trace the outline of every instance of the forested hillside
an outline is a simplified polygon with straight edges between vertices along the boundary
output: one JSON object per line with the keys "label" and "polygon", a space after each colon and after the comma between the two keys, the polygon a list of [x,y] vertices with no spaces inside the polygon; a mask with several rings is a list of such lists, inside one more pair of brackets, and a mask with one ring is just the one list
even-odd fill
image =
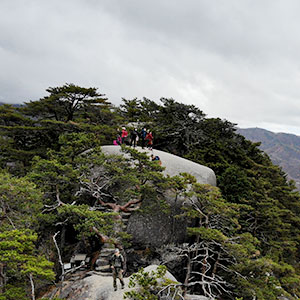
{"label": "forested hillside", "polygon": [[[119,107],[114,106],[96,88],[82,88],[69,83],[63,86],[46,89],[47,95],[38,100],[25,103],[21,108],[8,105],[0,106],[0,223],[0,300],[31,299],[42,296],[55,282],[59,285],[66,277],[62,262],[68,261],[76,251],[86,251],[91,257],[100,251],[105,243],[110,243],[120,248],[125,254],[136,250],[129,234],[124,229],[121,213],[140,211],[144,214],[151,213],[157,208],[167,216],[172,212],[165,198],[174,197],[175,203],[180,196],[187,204],[174,219],[183,218],[189,223],[186,240],[182,244],[170,245],[160,249],[151,248],[137,249],[144,254],[144,262],[152,256],[157,258],[160,251],[167,251],[180,258],[173,268],[180,282],[182,291],[205,296],[211,299],[275,300],[281,297],[297,300],[300,296],[300,267],[299,263],[300,233],[300,197],[294,186],[287,181],[284,174],[258,146],[237,133],[234,124],[217,118],[207,118],[200,108],[163,98],[157,103],[149,99],[124,99]],[[169,177],[163,175],[161,166],[133,148],[122,146],[128,156],[107,156],[102,153],[101,146],[111,144],[122,126],[126,126],[129,131],[135,127],[140,131],[144,127],[152,131],[154,138],[154,148],[175,154],[211,168],[216,173],[218,188],[200,184],[187,174],[181,176]],[[132,265],[132,273],[142,265]],[[158,293],[150,299],[160,299]]]}
{"label": "forested hillside", "polygon": [[259,147],[261,149],[269,155],[272,160],[274,164],[280,165],[287,174],[290,180],[294,180],[298,191],[300,190],[300,175],[299,171],[300,167],[300,137],[292,134],[282,133],[276,133],[259,128],[249,128],[245,129],[238,129],[238,132],[244,136],[248,139],[254,142],[259,142],[261,143]]}

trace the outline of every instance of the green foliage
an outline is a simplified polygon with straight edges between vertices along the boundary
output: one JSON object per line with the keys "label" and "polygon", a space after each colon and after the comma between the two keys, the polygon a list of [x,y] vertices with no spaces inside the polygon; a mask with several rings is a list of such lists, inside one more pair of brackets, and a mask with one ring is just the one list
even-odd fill
{"label": "green foliage", "polygon": [[106,177],[110,178],[104,191],[106,194],[113,194],[118,204],[124,204],[133,199],[141,199],[143,203],[142,209],[146,210],[150,210],[152,206],[156,206],[158,205],[163,209],[167,209],[163,193],[162,192],[170,186],[168,179],[163,176],[162,172],[163,168],[161,166],[150,160],[146,153],[142,153],[132,148],[122,146],[122,150],[127,154],[126,157],[118,156],[109,156],[107,157],[99,156],[93,160],[95,167],[103,166],[103,171],[99,175],[99,180],[100,180]]}
{"label": "green foliage", "polygon": [[[218,236],[221,239],[227,240],[222,234],[217,234],[217,230],[221,230],[226,235],[234,233],[241,228],[238,222],[239,211],[243,206],[228,202],[222,196],[219,189],[209,185],[193,183],[191,192],[187,193],[186,196],[193,206],[184,208],[186,215],[195,218],[199,218],[198,225],[199,223],[199,229],[189,229],[192,230],[197,230],[198,234],[202,234],[203,236],[212,235]],[[203,229],[212,229],[206,231]]]}
{"label": "green foliage", "polygon": [[135,289],[124,293],[124,299],[139,300],[157,300],[161,299],[167,292],[175,300],[182,299],[179,288],[180,284],[172,281],[165,276],[167,269],[165,266],[161,265],[155,271],[147,272],[142,268],[137,272],[133,274],[130,278],[129,287]]}
{"label": "green foliage", "polygon": [[47,158],[35,157],[33,160],[33,164],[31,171],[28,175],[29,178],[41,187],[46,194],[48,200],[47,204],[51,204],[59,199],[64,202],[69,203],[73,202],[76,189],[78,189],[81,174],[90,168],[91,161],[84,155],[81,154],[92,147],[96,147],[96,152],[98,144],[94,134],[90,133],[68,133],[60,136],[59,139],[60,151],[49,150],[47,154]]}
{"label": "green foliage", "polygon": [[37,217],[43,206],[42,201],[42,195],[41,191],[37,189],[35,185],[31,182],[24,178],[17,178],[10,175],[4,172],[0,172],[0,210],[1,220],[0,229],[5,230],[13,228],[33,228],[37,226]]}
{"label": "green foliage", "polygon": [[15,299],[22,300],[28,300],[30,299],[27,294],[23,286],[21,287],[16,287],[13,285],[7,285],[5,291],[2,292],[2,294],[0,294],[0,300],[17,300]]}
{"label": "green foliage", "polygon": [[6,294],[3,299],[10,299],[14,295],[18,294],[21,298],[25,295],[18,286],[22,284],[26,281],[29,283],[29,275],[36,280],[40,280],[44,279],[49,280],[54,280],[55,275],[52,269],[54,264],[50,262],[43,256],[38,254],[34,244],[37,239],[37,234],[28,229],[20,230],[14,229],[16,230],[4,231],[0,233],[0,265],[5,266],[5,277],[8,278],[11,285],[4,286],[4,295]]}
{"label": "green foliage", "polygon": [[248,178],[247,179],[247,174],[244,170],[239,167],[233,165],[225,169],[225,170],[219,178],[220,182],[219,187],[222,191],[222,195],[229,201],[235,203],[247,203],[247,199],[251,198],[251,184]]}
{"label": "green foliage", "polygon": [[102,143],[111,143],[115,132],[113,127],[115,116],[110,104],[104,96],[98,93],[96,88],[83,88],[70,83],[63,86],[46,89],[51,94],[37,101],[32,101],[18,108],[6,105],[0,107],[0,153],[0,166],[5,167],[8,161],[15,166],[12,168],[15,173],[24,174],[30,166],[32,158],[37,155],[45,158],[48,149],[59,150],[59,138],[62,134],[83,132],[95,134]]}
{"label": "green foliage", "polygon": [[[235,124],[216,118],[205,118],[205,114],[197,107],[177,102],[173,99],[162,99],[159,104],[147,98],[124,100],[120,108],[112,107],[96,88],[81,88],[71,83],[47,89],[49,95],[38,100],[26,103],[20,109],[9,105],[0,106],[0,167],[5,168],[11,173],[20,176],[27,174],[26,178],[10,176],[6,173],[0,173],[0,198],[1,230],[5,232],[27,228],[35,229],[38,233],[38,239],[35,243],[40,247],[47,247],[49,239],[57,229],[56,224],[64,224],[58,229],[71,227],[84,239],[91,239],[90,226],[96,226],[101,233],[112,233],[112,222],[118,215],[107,212],[103,215],[99,211],[99,198],[106,203],[124,205],[133,198],[142,200],[141,212],[146,214],[155,210],[163,210],[166,215],[171,214],[164,195],[167,189],[174,191],[176,201],[181,195],[193,201],[190,207],[185,207],[183,214],[194,221],[188,230],[190,234],[190,244],[197,244],[201,255],[205,245],[212,251],[211,261],[217,275],[233,286],[234,293],[232,297],[241,297],[245,300],[251,299],[255,296],[259,299],[275,299],[278,291],[292,299],[293,295],[300,297],[299,279],[300,221],[300,197],[293,184],[286,181],[286,176],[279,167],[273,165],[268,156],[258,149],[258,144],[252,143],[235,132]],[[150,161],[147,156],[133,149],[124,147],[125,158],[117,156],[104,157],[99,148],[100,144],[110,144],[115,139],[116,128],[128,122],[137,122],[154,132],[154,144],[157,149],[168,151],[212,168],[216,172],[219,189],[196,184],[194,178],[187,174],[170,178],[164,178],[161,166]],[[17,285],[9,286],[9,282],[2,294],[7,298],[25,299],[20,291],[27,286]],[[222,269],[217,267],[218,255],[227,262]],[[126,234],[119,230],[118,235],[126,239]],[[203,288],[194,288],[203,295]],[[97,177],[93,172],[93,168],[97,168]],[[12,281],[17,273],[12,271]],[[227,299],[224,292],[220,297]],[[101,193],[96,193],[100,186]],[[60,244],[64,245],[63,238]],[[37,190],[32,181],[37,185]]]}
{"label": "green foliage", "polygon": [[120,108],[123,114],[125,114],[129,122],[130,121],[136,121],[140,119],[141,115],[141,101],[136,98],[135,98],[131,100],[127,100],[123,98],[122,97],[123,102],[120,106]]}
{"label": "green foliage", "polygon": [[[209,288],[202,287],[205,296],[210,297],[218,297],[216,287],[222,285],[222,282],[235,287],[235,295],[242,296],[246,299],[251,299],[254,295],[261,299],[275,299],[283,293],[290,296],[296,293],[299,282],[299,277],[292,266],[282,261],[276,261],[272,255],[263,256],[259,249],[261,245],[261,241],[249,232],[241,232],[242,228],[238,222],[239,216],[239,211],[249,208],[246,205],[231,203],[222,198],[220,192],[217,188],[195,183],[186,195],[190,204],[185,209],[185,215],[197,219],[197,226],[188,228],[189,235],[195,236],[195,242],[190,246],[190,251],[191,270],[193,275],[193,281],[200,282],[205,279],[206,283]],[[202,265],[201,272],[196,271],[199,264]],[[227,289],[223,286],[224,296]]]}
{"label": "green foliage", "polygon": [[188,229],[188,233],[191,235],[195,235],[199,236],[201,240],[214,240],[219,242],[223,242],[228,238],[223,234],[219,230],[215,229],[201,227],[199,228],[190,228]]}
{"label": "green foliage", "polygon": [[[285,292],[285,288],[282,281],[278,279],[279,277],[283,278],[294,277],[294,271],[291,266],[283,265],[278,264],[269,259],[263,258],[253,259],[243,263],[235,266],[235,270],[244,275],[236,278],[238,288],[237,293],[244,296],[246,300],[252,296],[256,295],[258,299],[262,299],[264,300],[271,299],[273,300],[278,299],[279,296],[286,295],[291,299],[295,299],[292,295]],[[291,288],[290,291],[294,291]]]}
{"label": "green foliage", "polygon": [[110,103],[107,103],[106,98],[103,98],[104,95],[98,93],[96,88],[84,88],[77,86],[73,84],[66,84],[61,87],[51,87],[46,90],[50,95],[43,98],[39,101],[32,101],[28,103],[24,110],[28,115],[41,115],[41,117],[51,119],[53,118],[58,121],[72,121],[78,113],[88,113],[89,109],[92,104],[105,107]]}
{"label": "green foliage", "polygon": [[[221,189],[222,197],[228,201],[226,205],[222,202],[216,207],[210,205],[202,207],[212,217],[209,222],[216,219],[213,214],[217,210],[221,211],[222,204],[225,208],[230,202],[228,213],[236,210],[237,215],[227,216],[223,229],[219,227],[213,229],[221,230],[222,234],[229,238],[233,235],[243,236],[244,233],[248,233],[259,241],[256,247],[261,256],[280,264],[289,264],[295,268],[295,273],[290,276],[297,282],[300,273],[299,262],[300,237],[299,232],[300,225],[299,221],[300,205],[299,193],[295,192],[293,184],[287,183],[285,175],[279,167],[273,165],[268,156],[258,149],[258,145],[247,140],[243,137],[235,133],[235,124],[216,118],[206,119],[202,112],[188,105],[178,103],[171,99],[162,99],[162,104],[153,105],[150,101],[136,101],[141,112],[145,109],[149,114],[139,114],[140,122],[152,122],[148,124],[154,132],[156,148],[180,155],[212,168],[216,172],[218,185]],[[282,285],[283,290],[289,294],[300,296],[300,289],[294,286]],[[205,227],[204,216],[200,216],[200,223]],[[152,109],[146,110],[149,102]],[[280,279],[283,274],[275,273]],[[217,214],[222,220],[224,216]],[[231,206],[233,202],[237,207]],[[190,211],[190,216],[194,215]]]}
{"label": "green foliage", "polygon": [[91,231],[91,228],[95,227],[102,230],[100,231],[104,234],[111,234],[113,230],[113,213],[107,213],[99,211],[91,210],[88,205],[66,205],[59,207],[57,211],[59,220],[67,220],[69,221],[65,224],[69,224],[73,226],[76,232],[78,232],[78,239],[87,238],[94,235],[94,232]]}

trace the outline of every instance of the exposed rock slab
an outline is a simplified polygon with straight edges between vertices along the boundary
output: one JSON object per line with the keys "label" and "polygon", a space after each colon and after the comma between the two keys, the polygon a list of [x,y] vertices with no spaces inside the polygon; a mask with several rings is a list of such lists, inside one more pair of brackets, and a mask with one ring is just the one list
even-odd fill
{"label": "exposed rock slab", "polygon": [[123,300],[123,295],[125,291],[131,290],[128,288],[129,278],[124,278],[125,284],[125,288],[121,290],[119,282],[118,283],[119,290],[114,291],[113,286],[113,278],[105,276],[97,275],[96,273],[92,275],[83,279],[78,280],[74,281],[66,281],[60,293],[56,292],[45,296],[52,296],[54,295],[62,299],[71,300]]}
{"label": "exposed rock slab", "polygon": [[[54,296],[62,298],[60,299],[73,300],[123,300],[124,292],[132,290],[132,288],[128,288],[129,278],[124,278],[125,284],[125,288],[120,290],[120,285],[118,280],[118,290],[114,292],[113,285],[113,281],[112,277],[107,277],[99,275],[95,273],[90,276],[83,279],[78,280],[74,281],[66,281],[60,293],[58,291],[54,291],[45,296],[49,297]],[[158,265],[151,265],[143,269],[147,272],[156,271]],[[187,299],[194,300],[207,300],[207,298],[200,296],[193,296],[189,295]],[[167,271],[165,276],[166,278],[176,282],[176,278],[169,272]]]}
{"label": "exposed rock slab", "polygon": [[185,300],[213,300],[210,298],[208,298],[204,296],[198,295],[186,295]]}
{"label": "exposed rock slab", "polygon": [[128,223],[127,232],[132,235],[132,243],[138,245],[146,247],[160,247],[166,244],[173,243],[181,243],[185,241],[187,224],[185,219],[174,219],[173,216],[182,213],[179,207],[174,206],[170,208],[170,214],[165,214],[159,209],[161,208],[153,209],[151,213],[145,212],[146,213],[139,212],[135,212],[130,218]]}
{"label": "exposed rock slab", "polygon": [[[187,219],[175,219],[174,216],[182,213],[181,208],[183,199],[177,198],[174,202],[175,196],[171,192],[166,195],[166,199],[170,206],[170,212],[166,214],[162,212],[160,207],[153,208],[150,213],[137,211],[130,216],[127,227],[127,232],[132,235],[132,244],[144,247],[160,247],[169,243],[181,243],[185,241],[186,235]],[[164,173],[170,176],[174,176],[184,172],[189,173],[194,176],[199,183],[216,186],[216,177],[214,172],[209,168],[172,154],[158,150],[153,150],[143,149],[140,147],[135,147],[138,151],[147,153],[149,156],[149,160],[151,154],[159,156],[163,167],[165,167]],[[121,151],[121,146],[102,146],[102,149],[105,154],[112,155],[128,155]]]}
{"label": "exposed rock slab", "polygon": [[[150,156],[151,154],[159,156],[162,162],[162,166],[166,168],[164,173],[173,176],[178,175],[185,172],[189,173],[195,177],[199,183],[205,184],[209,184],[215,186],[216,186],[216,178],[215,174],[213,170],[207,167],[175,155],[162,151],[154,149],[152,151],[147,149],[143,149],[140,147],[136,147],[135,149],[141,152],[145,152]],[[125,154],[121,150],[121,146],[102,146],[102,149],[105,154]]]}

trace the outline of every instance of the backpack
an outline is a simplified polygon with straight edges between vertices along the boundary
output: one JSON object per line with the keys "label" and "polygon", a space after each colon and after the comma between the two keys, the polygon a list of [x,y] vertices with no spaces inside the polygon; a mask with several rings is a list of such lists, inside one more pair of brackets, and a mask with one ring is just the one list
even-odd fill
{"label": "backpack", "polygon": [[124,260],[124,259],[122,255],[118,256],[115,255],[115,253],[112,257],[111,262],[112,266],[114,266],[116,268],[123,268]]}

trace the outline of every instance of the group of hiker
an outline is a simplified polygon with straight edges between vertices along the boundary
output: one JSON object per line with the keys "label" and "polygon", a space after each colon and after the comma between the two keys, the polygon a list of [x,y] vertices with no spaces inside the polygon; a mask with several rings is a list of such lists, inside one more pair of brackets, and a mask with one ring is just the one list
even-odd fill
{"label": "group of hiker", "polygon": [[116,145],[127,144],[131,146],[136,147],[139,140],[141,141],[141,146],[144,150],[145,146],[151,150],[153,149],[153,135],[151,131],[144,128],[139,132],[138,132],[137,128],[134,128],[129,134],[125,127],[122,127],[121,132],[118,128],[118,132],[117,139],[113,141],[114,145]]}
{"label": "group of hiker", "polygon": [[[126,144],[135,147],[137,146],[137,143],[140,139],[142,150],[146,147],[151,150],[153,150],[153,135],[151,131],[144,128],[139,132],[135,127],[129,134],[125,127],[120,130],[118,129],[117,139],[113,141],[113,145],[119,145]],[[113,279],[113,285],[115,292],[117,289],[117,279],[119,279],[121,284],[121,288],[124,289],[124,283],[123,274],[125,266],[124,263],[124,259],[119,250],[120,249],[115,249],[114,253],[110,260],[110,266],[112,271]],[[157,161],[161,166],[161,162],[159,157],[152,154],[151,157],[151,161]]]}
{"label": "group of hiker", "polygon": [[[118,135],[116,140],[114,140],[114,145],[129,144],[131,146],[136,147],[139,140],[141,141],[141,146],[144,150],[145,146],[151,150],[153,149],[153,136],[151,131],[143,128],[139,133],[135,127],[132,131],[131,130],[130,135],[124,126],[120,132],[118,129]],[[116,248],[113,254],[110,259],[110,266],[112,271],[114,291],[117,291],[117,280],[118,278],[121,284],[121,288],[123,289],[125,285],[123,277],[125,266],[125,262],[120,250]],[[160,157],[151,153],[150,161],[157,161],[161,165]],[[130,138],[129,143],[128,142],[128,138]]]}

